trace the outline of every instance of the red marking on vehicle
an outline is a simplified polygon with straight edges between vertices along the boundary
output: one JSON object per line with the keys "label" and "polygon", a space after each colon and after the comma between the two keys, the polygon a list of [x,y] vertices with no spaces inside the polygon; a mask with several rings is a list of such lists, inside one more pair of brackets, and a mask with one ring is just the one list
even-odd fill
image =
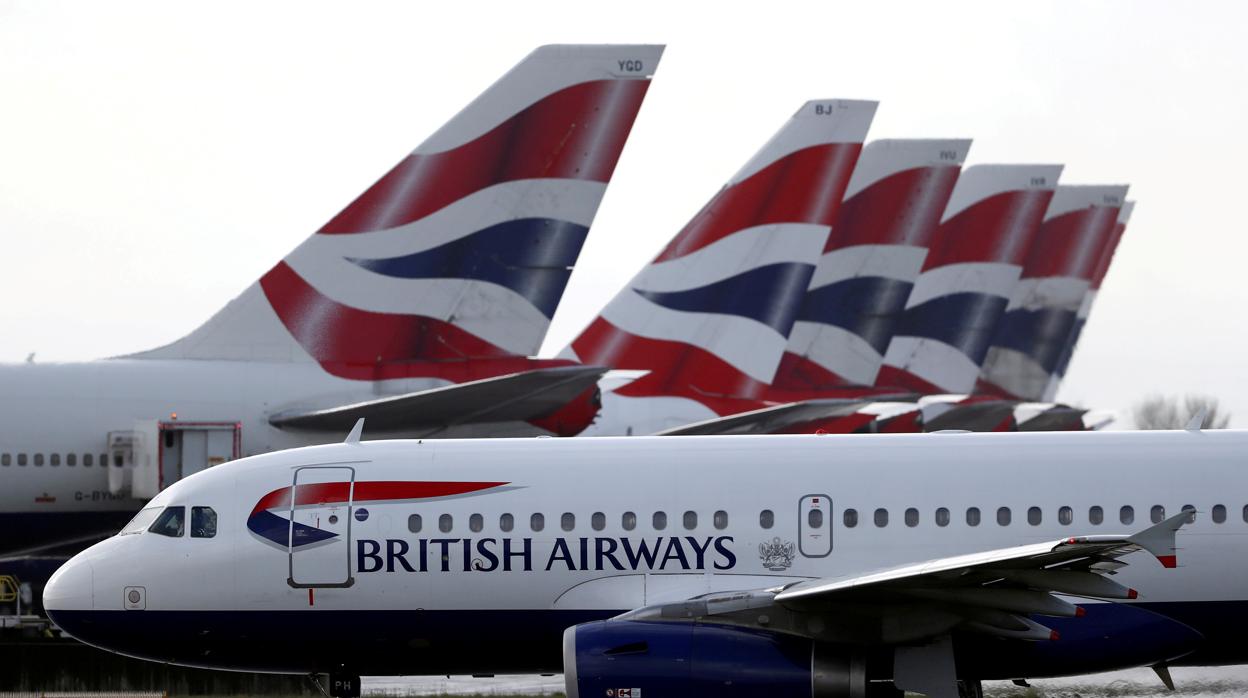
{"label": "red marking on vehicle", "polygon": [[1165,568],[1177,568],[1177,555],[1167,555],[1163,556],[1159,555],[1157,558]]}
{"label": "red marking on vehicle", "polygon": [[1077,605],[1075,613],[1076,617],[1082,617],[1086,616],[1086,609]]}
{"label": "red marking on vehicle", "polygon": [[43,495],[35,497],[34,501],[37,503],[53,503],[57,500],[55,496],[51,496],[45,493]]}
{"label": "red marking on vehicle", "polygon": [[1134,589],[1128,589],[1127,596],[1128,599],[1134,599],[1138,598],[1138,591]]}
{"label": "red marking on vehicle", "polygon": [[1056,630],[1050,630],[1050,641],[1056,641],[1060,639],[1060,633]]}
{"label": "red marking on vehicle", "polygon": [[314,606],[314,589],[310,588],[308,590],[308,598],[309,606]]}

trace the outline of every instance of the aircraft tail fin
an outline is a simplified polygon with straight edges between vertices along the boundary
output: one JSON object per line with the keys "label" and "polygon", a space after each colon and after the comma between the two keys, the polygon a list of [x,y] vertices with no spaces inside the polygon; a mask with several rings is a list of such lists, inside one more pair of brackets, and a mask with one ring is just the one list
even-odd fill
{"label": "aircraft tail fin", "polygon": [[401,376],[403,362],[534,355],[540,346],[664,49],[648,45],[550,45],[536,49],[259,280],[196,331],[171,344],[136,357],[315,361],[335,376],[358,379]]}
{"label": "aircraft tail fin", "polygon": [[705,403],[715,396],[754,397],[773,378],[797,311],[838,210],[877,104],[871,101],[821,100],[806,103],[786,124],[616,297],[562,355],[591,364],[650,372],[615,392],[632,396],[679,395]]}

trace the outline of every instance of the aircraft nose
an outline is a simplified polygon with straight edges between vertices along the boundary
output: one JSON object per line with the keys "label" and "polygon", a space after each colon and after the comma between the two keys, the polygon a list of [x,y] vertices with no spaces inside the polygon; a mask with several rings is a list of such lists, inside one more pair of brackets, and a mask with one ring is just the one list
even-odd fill
{"label": "aircraft nose", "polygon": [[94,609],[94,571],[90,561],[84,554],[79,554],[68,561],[55,572],[45,586],[43,596],[44,607],[53,621],[56,621],[56,612],[90,610]]}

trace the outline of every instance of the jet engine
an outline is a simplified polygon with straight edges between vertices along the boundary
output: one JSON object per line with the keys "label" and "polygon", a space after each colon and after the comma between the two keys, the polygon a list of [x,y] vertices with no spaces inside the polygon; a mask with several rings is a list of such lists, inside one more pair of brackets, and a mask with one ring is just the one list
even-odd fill
{"label": "jet engine", "polygon": [[781,698],[793,697],[850,698],[900,694],[888,683],[868,681],[866,656],[846,647],[814,642],[807,638],[755,629],[685,622],[607,620],[575,626],[565,631],[563,648],[566,691],[569,698],[630,698],[634,696],[702,695]]}

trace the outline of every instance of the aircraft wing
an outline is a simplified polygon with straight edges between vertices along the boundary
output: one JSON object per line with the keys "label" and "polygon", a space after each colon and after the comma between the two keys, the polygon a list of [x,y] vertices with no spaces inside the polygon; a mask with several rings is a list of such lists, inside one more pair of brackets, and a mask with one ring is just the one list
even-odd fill
{"label": "aircraft wing", "polygon": [[1127,564],[1122,558],[1141,549],[1152,554],[1168,569],[1176,566],[1175,533],[1195,515],[1188,510],[1132,535],[1076,536],[1059,540],[950,557],[841,577],[806,580],[771,589],[711,594],[676,603],[647,607],[620,617],[629,620],[696,619],[733,625],[757,626],[759,617],[767,618],[767,628],[811,635],[811,618],[828,619],[814,635],[835,641],[842,636],[889,644],[914,643],[945,635],[956,629],[1009,639],[1036,640],[1057,639],[1054,632],[1030,618],[1034,616],[1082,616],[1081,608],[1055,595],[1115,600],[1135,599],[1137,592],[1109,578]]}
{"label": "aircraft wing", "polygon": [[604,367],[575,365],[542,368],[324,409],[280,412],[271,416],[269,422],[276,427],[323,431],[348,431],[359,418],[366,418],[369,429],[377,431],[435,429],[459,424],[531,420],[550,414],[593,386],[608,369]]}
{"label": "aircraft wing", "polygon": [[679,426],[659,432],[655,435],[714,435],[737,434],[763,434],[776,433],[790,426],[847,416],[866,405],[883,399],[902,400],[912,396],[873,396],[869,399],[852,398],[815,399],[778,405]]}

